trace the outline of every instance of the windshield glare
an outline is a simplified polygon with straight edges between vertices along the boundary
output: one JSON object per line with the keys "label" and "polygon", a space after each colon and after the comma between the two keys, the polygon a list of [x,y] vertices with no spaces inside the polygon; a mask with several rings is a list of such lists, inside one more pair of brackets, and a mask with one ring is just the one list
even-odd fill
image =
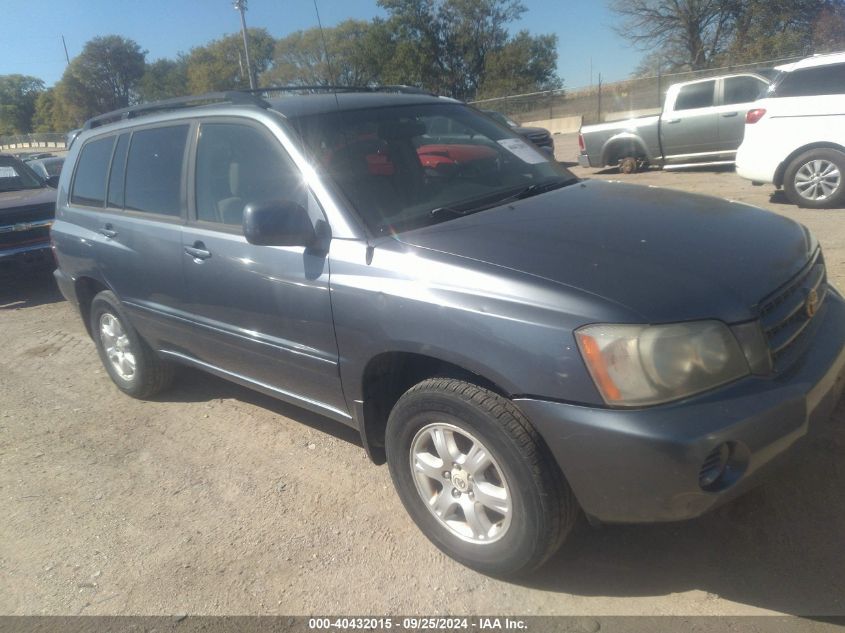
{"label": "windshield glare", "polygon": [[567,169],[520,137],[465,106],[456,104],[432,104],[334,112],[295,119],[292,122],[315,162],[348,199],[371,230],[379,232],[394,232],[444,221],[493,206],[525,191],[557,186],[577,180]]}
{"label": "windshield glare", "polygon": [[0,192],[14,191],[18,190],[42,188],[45,187],[43,183],[32,170],[27,167],[22,163],[8,158],[0,157]]}

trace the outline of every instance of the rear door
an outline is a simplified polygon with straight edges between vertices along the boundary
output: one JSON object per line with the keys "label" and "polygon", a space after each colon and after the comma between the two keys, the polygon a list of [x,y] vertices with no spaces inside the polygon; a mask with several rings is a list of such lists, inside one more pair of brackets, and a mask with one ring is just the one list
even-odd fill
{"label": "rear door", "polygon": [[719,150],[731,157],[735,154],[742,141],[744,134],[745,119],[747,112],[753,108],[753,104],[764,92],[769,84],[760,78],[750,75],[728,77],[720,80],[720,96],[719,105],[716,109],[718,117]]}
{"label": "rear door", "polygon": [[719,148],[718,129],[718,116],[714,108],[716,101],[716,80],[706,80],[685,85],[681,87],[673,104],[667,104],[672,108],[661,113],[661,142],[666,160],[670,162],[682,163],[712,160],[714,154],[718,153]]}
{"label": "rear door", "polygon": [[[97,237],[98,260],[104,280],[117,295],[129,312],[134,325],[154,347],[165,347],[182,339],[182,322],[180,318],[182,283],[182,248],[181,233],[186,213],[185,177],[186,167],[185,159],[190,123],[181,123],[141,128],[122,134],[114,139],[107,185],[106,207],[91,217]],[[80,178],[78,172],[73,183],[75,194]],[[80,160],[80,172],[85,161]]]}
{"label": "rear door", "polygon": [[191,216],[183,234],[182,255],[187,313],[193,327],[190,353],[194,360],[271,390],[285,398],[335,417],[348,417],[339,378],[338,359],[329,292],[329,254],[302,247],[253,246],[246,241],[242,229],[243,209],[250,203],[271,200],[291,200],[309,209],[315,222],[323,214],[301,179],[301,174],[276,137],[263,126],[245,119],[213,118],[202,120],[197,131],[192,165]]}

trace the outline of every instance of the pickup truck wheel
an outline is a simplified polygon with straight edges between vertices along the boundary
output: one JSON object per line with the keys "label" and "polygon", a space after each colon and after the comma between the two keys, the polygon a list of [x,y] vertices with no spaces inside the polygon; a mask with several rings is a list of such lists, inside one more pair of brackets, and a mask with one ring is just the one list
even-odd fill
{"label": "pickup truck wheel", "polygon": [[161,391],[171,384],[174,373],[172,364],[160,359],[140,337],[127,318],[116,296],[110,291],[102,291],[95,296],[91,304],[90,319],[91,331],[101,360],[110,377],[120,390],[135,398],[147,398]]}
{"label": "pickup truck wheel", "polygon": [[423,533],[443,552],[465,565],[487,574],[507,576],[528,572],[538,567],[556,551],[572,528],[577,512],[574,496],[541,438],[512,402],[487,389],[457,379],[435,378],[420,382],[401,397],[390,414],[386,431],[386,451],[392,479],[404,506]]}
{"label": "pickup truck wheel", "polygon": [[784,175],[784,190],[788,198],[799,207],[814,208],[826,208],[845,206],[845,154],[836,150],[822,148],[808,151],[800,155],[789,164]]}
{"label": "pickup truck wheel", "polygon": [[619,171],[624,174],[631,174],[635,173],[639,170],[640,164],[637,158],[633,157],[626,157],[621,159],[619,163]]}

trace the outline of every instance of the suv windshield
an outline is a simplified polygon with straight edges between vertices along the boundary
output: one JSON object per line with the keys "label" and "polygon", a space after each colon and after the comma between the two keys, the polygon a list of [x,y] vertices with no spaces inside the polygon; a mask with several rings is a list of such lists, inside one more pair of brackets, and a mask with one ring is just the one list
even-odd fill
{"label": "suv windshield", "polygon": [[45,186],[41,179],[28,167],[18,160],[12,157],[6,156],[0,156],[0,193],[4,192],[43,188]]}
{"label": "suv windshield", "polygon": [[371,230],[382,233],[400,231],[440,222],[576,182],[575,176],[521,138],[468,107],[457,104],[422,104],[361,110],[339,111],[291,120],[319,169],[327,175],[348,199]]}

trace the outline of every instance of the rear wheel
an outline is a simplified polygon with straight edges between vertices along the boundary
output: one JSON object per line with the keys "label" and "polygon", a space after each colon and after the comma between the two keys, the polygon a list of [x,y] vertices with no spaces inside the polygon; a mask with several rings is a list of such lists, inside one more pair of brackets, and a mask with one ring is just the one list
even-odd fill
{"label": "rear wheel", "polygon": [[625,157],[620,160],[619,165],[619,171],[624,174],[631,174],[636,173],[639,169],[639,163],[636,157]]}
{"label": "rear wheel", "polygon": [[845,153],[830,149],[823,148],[811,150],[800,155],[789,164],[784,175],[784,190],[789,200],[801,207],[812,208],[821,208],[842,207],[845,203]]}
{"label": "rear wheel", "polygon": [[95,296],[92,302],[90,314],[91,331],[102,362],[109,375],[118,388],[129,395],[138,398],[147,398],[163,390],[172,383],[174,372],[172,364],[162,360],[154,352],[140,337],[127,318],[116,296],[110,291],[102,291]]}
{"label": "rear wheel", "polygon": [[577,513],[575,500],[559,469],[537,433],[512,402],[486,389],[460,380],[436,378],[420,383],[404,394],[391,412],[386,433],[386,448],[391,475],[404,506],[425,535],[440,549],[466,566],[494,575],[512,575],[527,572],[539,566],[554,553],[570,531]]}

